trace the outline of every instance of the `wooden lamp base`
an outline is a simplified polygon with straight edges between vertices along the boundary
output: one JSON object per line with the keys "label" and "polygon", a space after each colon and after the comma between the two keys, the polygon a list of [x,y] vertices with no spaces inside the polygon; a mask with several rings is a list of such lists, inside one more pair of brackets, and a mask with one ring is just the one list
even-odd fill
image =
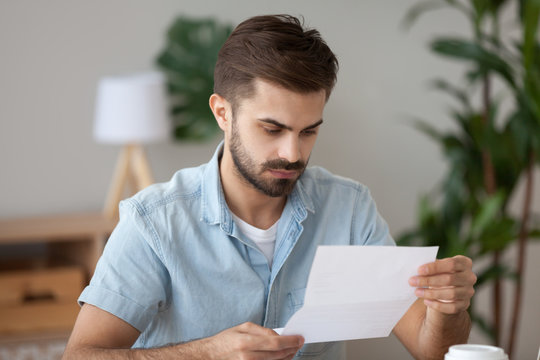
{"label": "wooden lamp base", "polygon": [[154,183],[154,181],[146,155],[142,146],[138,144],[128,144],[123,147],[118,159],[113,178],[106,200],[103,212],[106,217],[112,219],[118,219],[119,215],[118,210],[118,204],[124,198],[126,188],[129,188],[131,195]]}

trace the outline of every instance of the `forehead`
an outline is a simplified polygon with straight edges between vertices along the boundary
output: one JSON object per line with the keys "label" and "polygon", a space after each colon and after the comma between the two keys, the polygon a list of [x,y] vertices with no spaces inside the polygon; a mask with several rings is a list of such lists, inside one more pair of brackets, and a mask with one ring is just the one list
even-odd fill
{"label": "forehead", "polygon": [[297,123],[301,125],[306,123],[310,124],[322,119],[323,110],[326,103],[326,96],[324,88],[317,92],[301,93],[290,90],[271,82],[259,79],[255,79],[253,83],[253,91],[251,96],[238,100],[236,112],[239,117],[246,117],[254,119],[270,118],[287,125],[293,125]]}

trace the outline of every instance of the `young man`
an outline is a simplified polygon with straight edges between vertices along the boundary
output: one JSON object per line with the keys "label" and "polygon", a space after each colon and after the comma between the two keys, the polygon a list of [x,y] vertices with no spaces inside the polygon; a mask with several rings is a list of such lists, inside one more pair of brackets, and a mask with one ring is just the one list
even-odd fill
{"label": "young man", "polygon": [[[297,18],[286,16],[262,16],[248,19],[237,27],[220,51],[215,71],[215,92],[210,98],[210,107],[224,134],[224,140],[209,163],[196,168],[180,170],[168,183],[155,185],[122,202],[120,221],[109,241],[91,282],[79,299],[83,305],[63,358],[124,359],[289,359],[305,356],[318,359],[344,359],[344,343],[303,344],[302,336],[279,336],[271,329],[283,326],[302,304],[309,271],[317,245],[394,245],[386,224],[378,214],[368,190],[357,182],[335,176],[320,168],[305,168],[323,120],[323,110],[336,80],[337,60],[316,30],[304,30]],[[412,354],[419,359],[441,358],[450,344],[466,342],[471,327],[467,311],[475,280],[470,259],[458,256],[424,265],[410,282],[419,298],[395,327],[394,332]]]}

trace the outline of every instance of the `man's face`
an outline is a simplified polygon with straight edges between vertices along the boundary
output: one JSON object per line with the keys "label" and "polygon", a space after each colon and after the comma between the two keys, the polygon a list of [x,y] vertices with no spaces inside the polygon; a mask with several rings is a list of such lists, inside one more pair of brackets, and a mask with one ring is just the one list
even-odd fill
{"label": "man's face", "polygon": [[319,130],[319,126],[322,122],[322,115],[326,99],[324,90],[315,93],[299,94],[265,81],[255,80],[255,94],[251,97],[240,101],[235,111],[228,137],[229,150],[234,163],[236,175],[244,182],[249,184],[267,196],[278,197],[290,194],[297,180],[303,172],[307,164]]}

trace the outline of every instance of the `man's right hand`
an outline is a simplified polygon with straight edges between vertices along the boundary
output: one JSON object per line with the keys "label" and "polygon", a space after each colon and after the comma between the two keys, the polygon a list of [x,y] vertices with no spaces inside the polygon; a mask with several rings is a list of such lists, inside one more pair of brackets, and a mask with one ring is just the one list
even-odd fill
{"label": "man's right hand", "polygon": [[223,331],[211,337],[204,340],[207,344],[209,358],[214,359],[232,360],[233,359],[251,359],[255,360],[264,359],[292,359],[298,350],[303,346],[304,340],[301,336],[281,336],[272,330],[267,328],[262,327],[253,323],[248,322]]}
{"label": "man's right hand", "polygon": [[80,312],[65,351],[63,359],[152,359],[156,358],[165,359],[179,359],[202,360],[211,359],[230,360],[235,359],[246,360],[292,359],[296,353],[303,345],[303,338],[299,336],[280,336],[272,330],[252,323],[245,323],[223,331],[213,336],[199,340],[160,348],[146,349],[130,349],[141,333],[123,320],[99,308],[85,303]]}

